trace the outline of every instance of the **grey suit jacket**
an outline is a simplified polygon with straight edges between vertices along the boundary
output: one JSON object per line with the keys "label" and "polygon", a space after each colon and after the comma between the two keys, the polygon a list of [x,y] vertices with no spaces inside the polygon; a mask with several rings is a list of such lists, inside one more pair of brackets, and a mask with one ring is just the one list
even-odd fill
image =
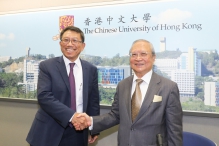
{"label": "grey suit jacket", "polygon": [[[100,116],[93,117],[93,128],[92,132],[94,134],[118,124],[119,124],[118,135],[118,146],[157,146],[157,142],[156,135],[160,133],[163,137],[163,146],[182,146],[182,110],[179,97],[179,92],[177,84],[165,78],[160,76],[153,72],[151,80],[145,97],[138,115],[133,123],[131,117],[131,91],[133,76],[131,76],[123,80],[118,84],[114,98],[114,103],[113,101],[111,112]],[[162,96],[162,101],[157,102],[153,102],[155,95]]]}
{"label": "grey suit jacket", "polygon": [[[69,120],[75,112],[70,107],[70,103],[71,99],[70,94],[70,86],[68,77],[63,57],[58,57],[46,60],[40,63],[39,69],[40,69],[38,80],[37,95],[38,102],[40,106],[37,112],[34,120],[28,135],[26,139],[31,145],[36,146],[58,146],[64,132],[66,128],[69,124]],[[99,96],[97,74],[97,68],[86,61],[82,60],[81,59],[81,63],[83,71],[83,112],[85,112],[89,115],[99,115]],[[83,131],[84,140],[85,139],[84,143],[87,145],[88,133],[88,128]]]}

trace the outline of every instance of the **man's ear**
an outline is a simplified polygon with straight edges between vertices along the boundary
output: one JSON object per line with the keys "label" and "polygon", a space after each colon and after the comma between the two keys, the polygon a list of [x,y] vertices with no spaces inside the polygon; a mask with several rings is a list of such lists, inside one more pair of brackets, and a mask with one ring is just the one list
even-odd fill
{"label": "man's ear", "polygon": [[82,52],[83,51],[86,45],[85,43],[82,44],[83,46]]}

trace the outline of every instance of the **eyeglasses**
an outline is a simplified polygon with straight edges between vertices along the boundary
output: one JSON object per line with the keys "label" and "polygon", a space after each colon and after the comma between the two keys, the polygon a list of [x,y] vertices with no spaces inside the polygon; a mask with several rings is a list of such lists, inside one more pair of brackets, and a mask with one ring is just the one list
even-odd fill
{"label": "eyeglasses", "polygon": [[130,57],[135,58],[139,57],[138,56],[142,58],[146,58],[147,57],[149,53],[147,52],[142,52],[138,53],[134,52],[131,52],[129,53]]}
{"label": "eyeglasses", "polygon": [[69,44],[70,40],[72,44],[78,44],[83,42],[75,39],[73,39],[71,40],[67,38],[65,38],[61,40],[64,44]]}

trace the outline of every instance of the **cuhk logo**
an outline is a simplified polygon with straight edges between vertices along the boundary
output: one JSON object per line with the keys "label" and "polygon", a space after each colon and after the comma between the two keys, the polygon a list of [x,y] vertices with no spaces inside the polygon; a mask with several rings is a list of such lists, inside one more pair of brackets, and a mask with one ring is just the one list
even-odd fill
{"label": "cuhk logo", "polygon": [[[63,16],[60,16],[59,19],[59,33],[65,28],[68,26],[73,26],[74,24],[74,16],[72,15],[67,15]],[[55,35],[57,36],[53,36],[53,40],[55,41],[59,39],[59,34]]]}

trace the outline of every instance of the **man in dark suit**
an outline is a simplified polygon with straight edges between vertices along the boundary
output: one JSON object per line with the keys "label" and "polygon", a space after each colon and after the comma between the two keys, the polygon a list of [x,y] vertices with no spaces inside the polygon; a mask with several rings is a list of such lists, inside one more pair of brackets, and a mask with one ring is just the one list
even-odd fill
{"label": "man in dark suit", "polygon": [[[182,146],[182,110],[180,102],[178,87],[176,83],[157,74],[152,71],[153,65],[156,55],[153,47],[150,42],[141,39],[134,42],[130,50],[130,65],[135,74],[123,80],[118,84],[111,110],[109,113],[98,116],[89,117],[84,114],[78,115],[78,117],[86,117],[86,119],[91,121],[93,128],[92,133],[97,133],[113,126],[119,124],[118,135],[118,146],[156,146],[162,144],[162,146]],[[81,125],[75,124],[77,130]]]}
{"label": "man in dark suit", "polygon": [[[32,126],[26,139],[28,143],[32,146],[88,146],[88,130],[86,123],[83,128],[84,130],[80,131],[76,131],[72,124],[77,123],[84,122],[77,117],[78,113],[84,112],[91,116],[95,116],[99,115],[99,94],[98,87],[97,68],[86,61],[80,59],[79,55],[83,50],[85,46],[84,39],[84,35],[82,31],[78,28],[73,26],[67,26],[60,34],[60,45],[63,56],[50,59],[44,61],[40,63],[39,68],[40,72],[39,73],[38,81],[37,94],[38,102],[40,106],[38,111],[33,122]],[[95,141],[98,135],[93,135],[89,136],[89,140],[91,143]],[[73,101],[72,97],[73,93],[75,102],[72,110],[71,100]],[[70,76],[74,78],[74,88],[72,85],[71,79],[70,81]],[[74,63],[73,68],[70,69],[70,64]]]}

